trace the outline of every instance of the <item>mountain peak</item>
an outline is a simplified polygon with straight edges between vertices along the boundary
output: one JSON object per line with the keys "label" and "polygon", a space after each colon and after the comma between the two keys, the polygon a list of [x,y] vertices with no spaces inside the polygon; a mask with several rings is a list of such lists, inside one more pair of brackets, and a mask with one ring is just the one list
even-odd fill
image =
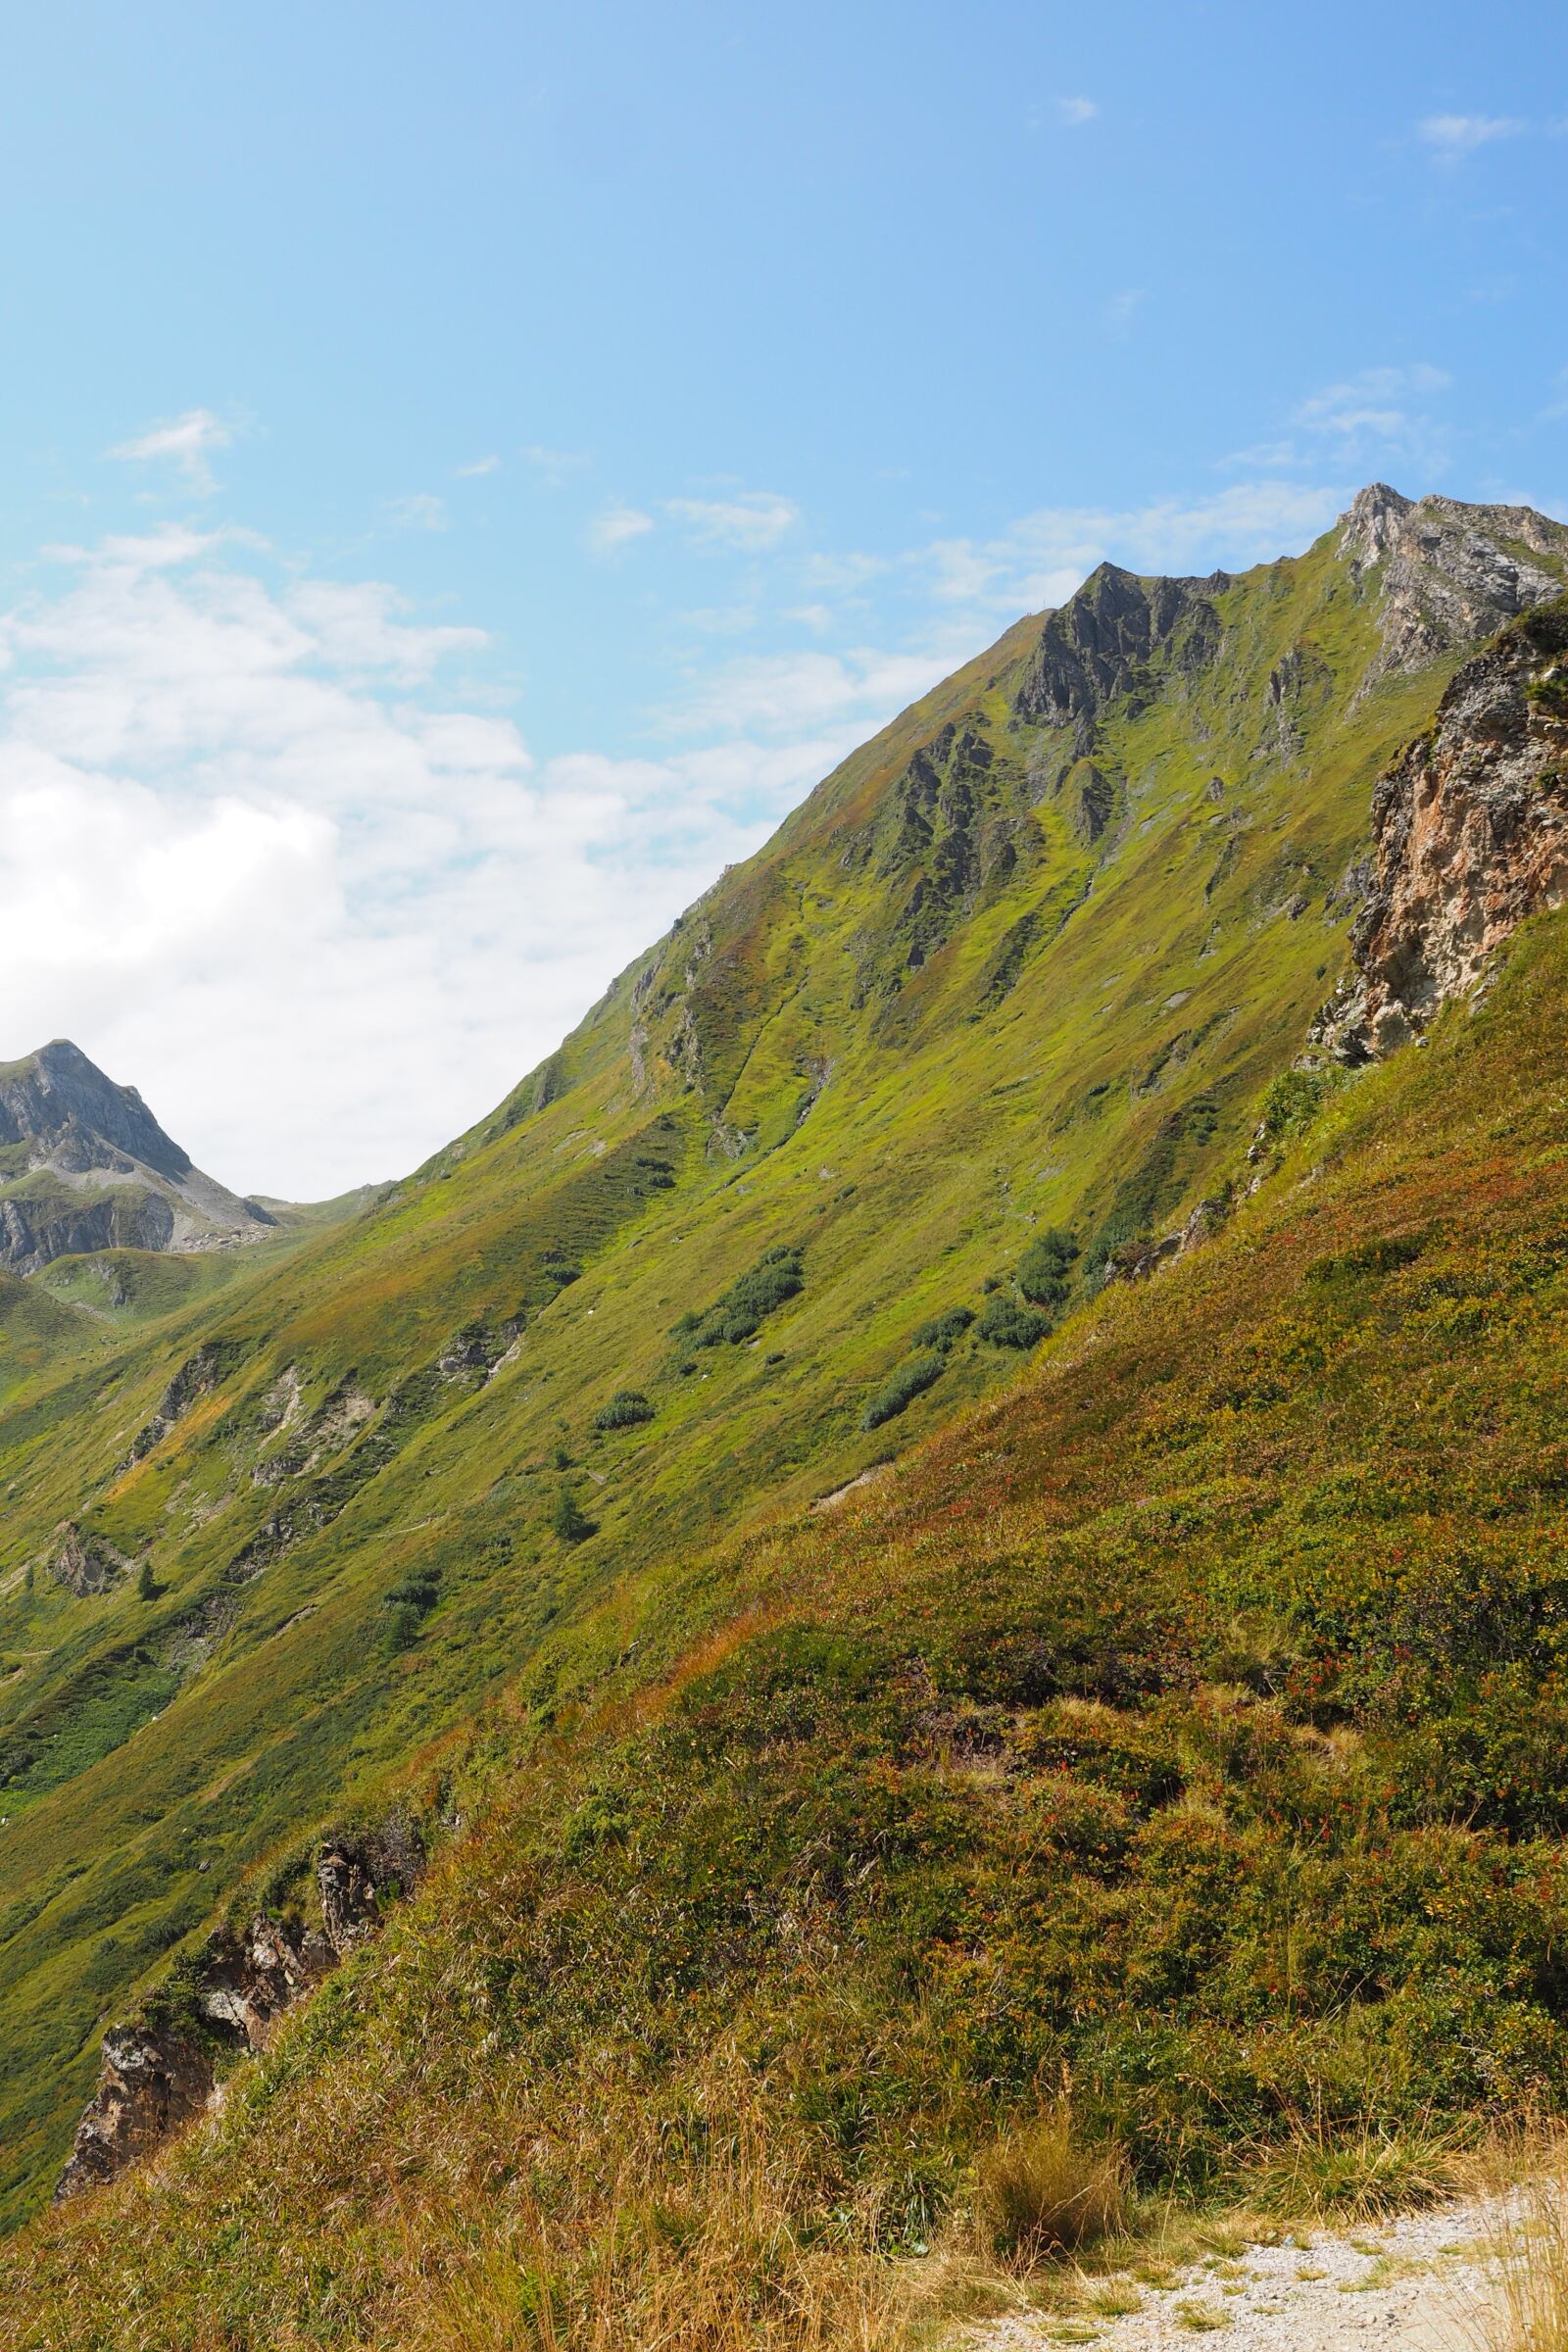
{"label": "mountain peak", "polygon": [[[118,1085],[73,1041],[58,1037],[16,1063],[0,1065],[0,1145],[28,1144],[42,1149],[33,1162],[80,1171],[90,1167],[117,1168],[122,1159],[138,1162],[176,1183],[192,1170],[190,1156],[167,1135],[133,1087]],[[104,1148],[107,1155],[92,1152],[94,1142]]]}
{"label": "mountain peak", "polygon": [[1358,492],[1341,522],[1340,552],[1360,564],[1370,564],[1382,560],[1396,535],[1399,524],[1415,503],[1382,481],[1370,483]]}
{"label": "mountain peak", "polygon": [[1340,521],[1337,551],[1348,564],[1357,586],[1374,574],[1383,651],[1367,679],[1419,667],[1445,654],[1475,647],[1519,613],[1562,595],[1568,560],[1568,528],[1529,507],[1468,503],[1431,492],[1413,501],[1382,481],[1363,487]]}
{"label": "mountain peak", "polygon": [[0,1065],[0,1267],[26,1274],[67,1253],[119,1247],[163,1250],[200,1249],[260,1238],[273,1220],[195,1168],[189,1154],[166,1133],[135,1088],[114,1082],[74,1041],[58,1037],[21,1059]]}

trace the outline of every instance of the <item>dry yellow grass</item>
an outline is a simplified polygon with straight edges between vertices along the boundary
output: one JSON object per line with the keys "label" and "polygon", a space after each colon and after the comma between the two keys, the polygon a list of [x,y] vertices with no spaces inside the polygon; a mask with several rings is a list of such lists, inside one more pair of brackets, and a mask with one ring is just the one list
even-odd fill
{"label": "dry yellow grass", "polygon": [[1075,2135],[1068,2111],[1057,2108],[983,2150],[976,2165],[979,2217],[996,2254],[1022,2267],[1093,2244],[1120,2228],[1125,2208],[1127,2179],[1125,2161],[1118,2148],[1085,2146]]}
{"label": "dry yellow grass", "polygon": [[1568,2159],[1559,2143],[1553,2164],[1512,2194],[1498,2210],[1488,2243],[1488,2289],[1467,2329],[1481,2352],[1564,2352],[1568,2345]]}

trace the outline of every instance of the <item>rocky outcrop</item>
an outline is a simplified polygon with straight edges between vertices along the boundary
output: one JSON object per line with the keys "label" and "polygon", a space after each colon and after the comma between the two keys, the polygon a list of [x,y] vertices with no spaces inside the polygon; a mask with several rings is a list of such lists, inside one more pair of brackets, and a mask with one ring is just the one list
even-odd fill
{"label": "rocky outcrop", "polygon": [[1152,657],[1163,652],[1179,674],[1204,668],[1218,652],[1221,630],[1212,599],[1231,583],[1220,571],[1204,579],[1161,578],[1147,580],[1104,563],[1063,607],[1049,614],[1013,697],[1013,715],[1024,723],[1073,729],[1073,750],[1081,755],[1091,748],[1095,716],[1116,696],[1138,690]]}
{"label": "rocky outcrop", "polygon": [[65,1522],[58,1532],[60,1543],[49,1562],[49,1573],[76,1598],[99,1597],[113,1590],[134,1565],[102,1538],[90,1532],[84,1532],[74,1522]]}
{"label": "rocky outcrop", "polygon": [[70,1041],[57,1040],[22,1061],[0,1065],[0,1267],[26,1275],[64,1255],[117,1249],[163,1250],[218,1247],[262,1239],[275,1221],[258,1202],[240,1200],[193,1166],[188,1154],[165,1133],[134,1088],[117,1085]]}
{"label": "rocky outcrop", "polygon": [[115,1084],[71,1041],[56,1040],[22,1061],[0,1066],[0,1144],[27,1143],[41,1148],[39,1159],[73,1174],[105,1168],[127,1174],[138,1164],[176,1182],[191,1172],[191,1159],[162,1129],[135,1088]]}
{"label": "rocky outcrop", "polygon": [[1381,676],[1423,666],[1443,654],[1479,644],[1520,613],[1561,595],[1568,566],[1568,528],[1525,507],[1473,505],[1430,495],[1414,502],[1380,482],[1361,490],[1345,517],[1339,547],[1356,584],[1377,597],[1382,651],[1363,683],[1363,692]]}
{"label": "rocky outcrop", "polygon": [[202,2039],[167,2030],[111,2028],[103,2036],[100,2083],[78,2127],[72,2152],[54,2192],[57,2203],[112,2179],[130,2164],[155,2151],[172,2133],[203,2112],[215,2084],[211,2054]]}
{"label": "rocky outcrop", "polygon": [[174,1373],[150,1420],[135,1434],[127,1460],[131,1465],[145,1458],[168,1436],[199,1397],[215,1390],[240,1352],[232,1345],[215,1341],[207,1343]]}
{"label": "rocky outcrop", "polygon": [[1568,898],[1568,601],[1521,618],[1458,672],[1442,701],[1433,730],[1410,745],[1381,777],[1374,793],[1375,875],[1353,931],[1355,974],[1325,1010],[1315,1035],[1343,1059],[1357,1061],[1381,1055],[1418,1033],[1441,1004],[1473,990],[1490,957],[1526,917]]}
{"label": "rocky outcrop", "polygon": [[316,1867],[320,1925],[301,1925],[259,1911],[242,1934],[220,1929],[212,1936],[187,1976],[153,1997],[141,2022],[111,2028],[103,2037],[100,2082],[78,2125],[71,2153],[55,2188],[57,2203],[113,2179],[128,2165],[150,2155],[212,2105],[224,2062],[265,2047],[280,2015],[317,1986],[335,1965],[373,1932],[389,1902],[410,1891],[422,1872],[425,1850],[416,1823],[399,1812],[373,1833],[343,1834],[324,1840]]}

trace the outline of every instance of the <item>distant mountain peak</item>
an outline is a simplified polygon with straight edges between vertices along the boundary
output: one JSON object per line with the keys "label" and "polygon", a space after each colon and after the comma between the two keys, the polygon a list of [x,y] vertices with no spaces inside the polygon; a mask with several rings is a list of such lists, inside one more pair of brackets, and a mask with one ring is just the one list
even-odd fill
{"label": "distant mountain peak", "polygon": [[71,1252],[122,1247],[166,1250],[219,1247],[259,1239],[272,1222],[267,1212],[240,1199],[194,1167],[189,1154],[166,1133],[135,1088],[115,1082],[71,1040],[57,1038],[21,1059],[0,1065],[0,1267],[25,1274]]}

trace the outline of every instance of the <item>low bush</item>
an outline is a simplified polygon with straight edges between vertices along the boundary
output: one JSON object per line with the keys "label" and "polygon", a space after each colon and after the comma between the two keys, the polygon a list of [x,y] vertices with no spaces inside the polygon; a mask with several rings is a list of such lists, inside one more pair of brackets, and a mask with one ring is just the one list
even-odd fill
{"label": "low bush", "polygon": [[1059,1306],[1067,1296],[1070,1284],[1070,1268],[1080,1251],[1070,1233],[1048,1227],[1033,1238],[1019,1261],[1016,1276],[1019,1289],[1027,1299],[1040,1306]]}
{"label": "low bush", "polygon": [[568,1485],[563,1485],[552,1515],[552,1530],[562,1542],[571,1544],[584,1541],[596,1532],[595,1524],[583,1512],[572,1488]]}
{"label": "low bush", "polygon": [[804,1288],[803,1252],[798,1246],[782,1245],[769,1250],[705,1312],[685,1312],[671,1328],[671,1337],[699,1348],[742,1344],[755,1336],[767,1316]]}
{"label": "low bush", "polygon": [[650,1422],[656,1417],[654,1406],[642,1393],[630,1390],[618,1390],[594,1416],[593,1427],[600,1431],[610,1431]]}
{"label": "low bush", "polygon": [[1260,1141],[1281,1146],[1308,1127],[1330,1096],[1347,1083],[1348,1072],[1335,1064],[1313,1069],[1297,1067],[1285,1070],[1272,1081],[1263,1099],[1259,1128]]}
{"label": "low bush", "polygon": [[1036,1309],[999,1291],[991,1296],[976,1324],[977,1337],[990,1344],[1023,1350],[1032,1349],[1052,1329],[1051,1320]]}
{"label": "low bush", "polygon": [[413,1574],[401,1580],[390,1589],[383,1601],[385,1616],[382,1635],[383,1647],[390,1654],[397,1654],[411,1646],[425,1616],[433,1609],[439,1596],[437,1578],[428,1574]]}
{"label": "low bush", "polygon": [[911,1335],[911,1347],[917,1350],[931,1348],[947,1349],[967,1332],[976,1319],[973,1309],[961,1305],[953,1307],[921,1324]]}
{"label": "low bush", "polygon": [[918,1396],[933,1386],[946,1368],[946,1356],[939,1348],[909,1357],[900,1364],[880,1390],[869,1400],[862,1413],[861,1428],[871,1430],[902,1413]]}
{"label": "low bush", "polygon": [[1127,2168],[1119,2149],[1087,2147],[1076,2138],[1068,2115],[1057,2110],[1007,2135],[981,2152],[976,2163],[978,2217],[995,2253],[1025,2270],[1051,2257],[1082,2249],[1120,2228],[1126,2203]]}

